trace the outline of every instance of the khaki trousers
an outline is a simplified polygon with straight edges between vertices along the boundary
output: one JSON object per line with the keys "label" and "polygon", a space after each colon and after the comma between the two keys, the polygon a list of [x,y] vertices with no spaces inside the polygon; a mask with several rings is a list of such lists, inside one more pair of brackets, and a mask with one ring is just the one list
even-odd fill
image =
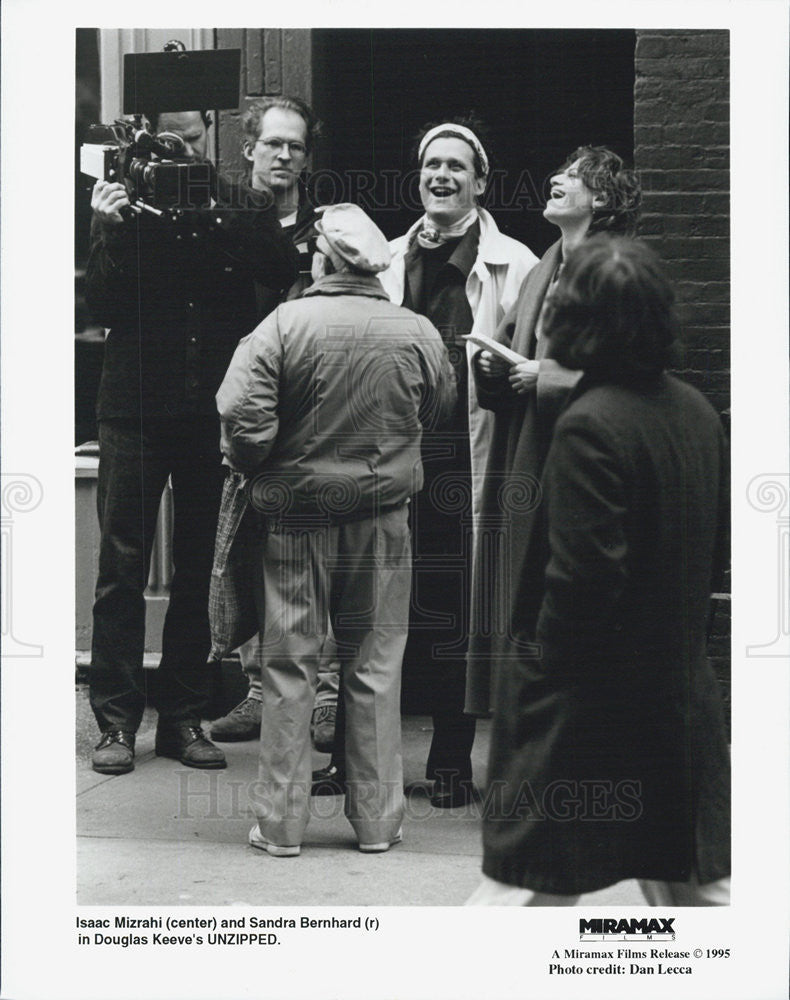
{"label": "khaki trousers", "polygon": [[400,828],[403,811],[403,785],[400,718],[400,683],[402,658],[407,634],[411,575],[411,548],[406,505],[376,517],[342,524],[310,524],[301,520],[270,522],[263,543],[262,636],[262,729],[258,786],[252,799],[263,837],[273,845],[300,845],[309,819],[312,761],[309,727],[319,667],[325,662],[332,632],[342,670],[346,715],[345,749],[347,782],[345,812],[361,844],[391,841]]}

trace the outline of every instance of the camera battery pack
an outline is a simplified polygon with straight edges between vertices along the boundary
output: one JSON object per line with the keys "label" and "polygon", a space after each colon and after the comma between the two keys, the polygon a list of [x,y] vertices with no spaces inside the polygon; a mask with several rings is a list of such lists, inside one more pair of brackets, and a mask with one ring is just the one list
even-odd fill
{"label": "camera battery pack", "polygon": [[116,166],[118,151],[118,145],[84,143],[80,149],[80,169],[82,173],[97,179],[112,181],[118,181]]}

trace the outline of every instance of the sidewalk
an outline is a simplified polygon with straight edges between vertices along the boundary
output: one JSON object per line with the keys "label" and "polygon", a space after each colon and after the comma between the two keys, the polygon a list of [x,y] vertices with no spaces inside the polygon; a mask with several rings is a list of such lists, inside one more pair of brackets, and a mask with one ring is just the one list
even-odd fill
{"label": "sidewalk", "polygon": [[[403,721],[404,775],[408,792],[402,842],[385,854],[363,855],[357,850],[354,835],[343,814],[343,797],[321,797],[312,799],[312,816],[300,858],[278,860],[247,846],[247,835],[254,819],[247,801],[247,789],[257,776],[257,742],[222,744],[229,764],[225,771],[198,771],[153,754],[155,716],[148,711],[137,740],[136,769],[130,774],[113,777],[96,774],[90,767],[90,750],[98,738],[83,686],[77,686],[77,902],[82,905],[265,905],[404,905],[441,906],[462,904],[480,880],[481,850],[479,804],[453,810],[434,809],[428,801],[428,786],[422,779],[431,737],[431,718],[406,716]],[[635,882],[627,882],[581,898],[584,905],[645,905]],[[473,757],[476,782],[484,782],[490,723],[480,722]],[[328,757],[316,753],[314,767],[326,765]]]}

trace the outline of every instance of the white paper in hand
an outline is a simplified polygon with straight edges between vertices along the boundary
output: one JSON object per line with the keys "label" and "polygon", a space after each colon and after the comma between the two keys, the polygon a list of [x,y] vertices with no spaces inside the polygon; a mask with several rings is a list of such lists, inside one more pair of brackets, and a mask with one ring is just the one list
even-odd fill
{"label": "white paper in hand", "polygon": [[515,365],[527,360],[524,356],[501,344],[484,334],[470,334],[464,336],[464,339],[481,348],[487,350],[492,354],[511,365]]}

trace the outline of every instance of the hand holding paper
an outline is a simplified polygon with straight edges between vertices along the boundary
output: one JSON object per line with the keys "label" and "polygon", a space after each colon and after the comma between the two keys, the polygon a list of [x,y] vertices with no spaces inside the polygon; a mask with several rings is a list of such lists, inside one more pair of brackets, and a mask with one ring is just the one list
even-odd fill
{"label": "hand holding paper", "polygon": [[533,387],[537,381],[539,371],[541,362],[537,360],[530,360],[526,359],[521,362],[512,366],[509,376],[510,385],[517,394],[523,394]]}
{"label": "hand holding paper", "polygon": [[478,362],[484,374],[493,377],[509,372],[508,376],[511,386],[516,393],[523,394],[532,387],[537,379],[539,368],[539,361],[529,359],[483,334],[470,334],[464,338],[483,349]]}
{"label": "hand holding paper", "polygon": [[497,357],[511,365],[517,364],[526,360],[524,356],[489,337],[483,334],[470,334],[464,336],[464,339],[470,342],[474,345],[482,348]]}

